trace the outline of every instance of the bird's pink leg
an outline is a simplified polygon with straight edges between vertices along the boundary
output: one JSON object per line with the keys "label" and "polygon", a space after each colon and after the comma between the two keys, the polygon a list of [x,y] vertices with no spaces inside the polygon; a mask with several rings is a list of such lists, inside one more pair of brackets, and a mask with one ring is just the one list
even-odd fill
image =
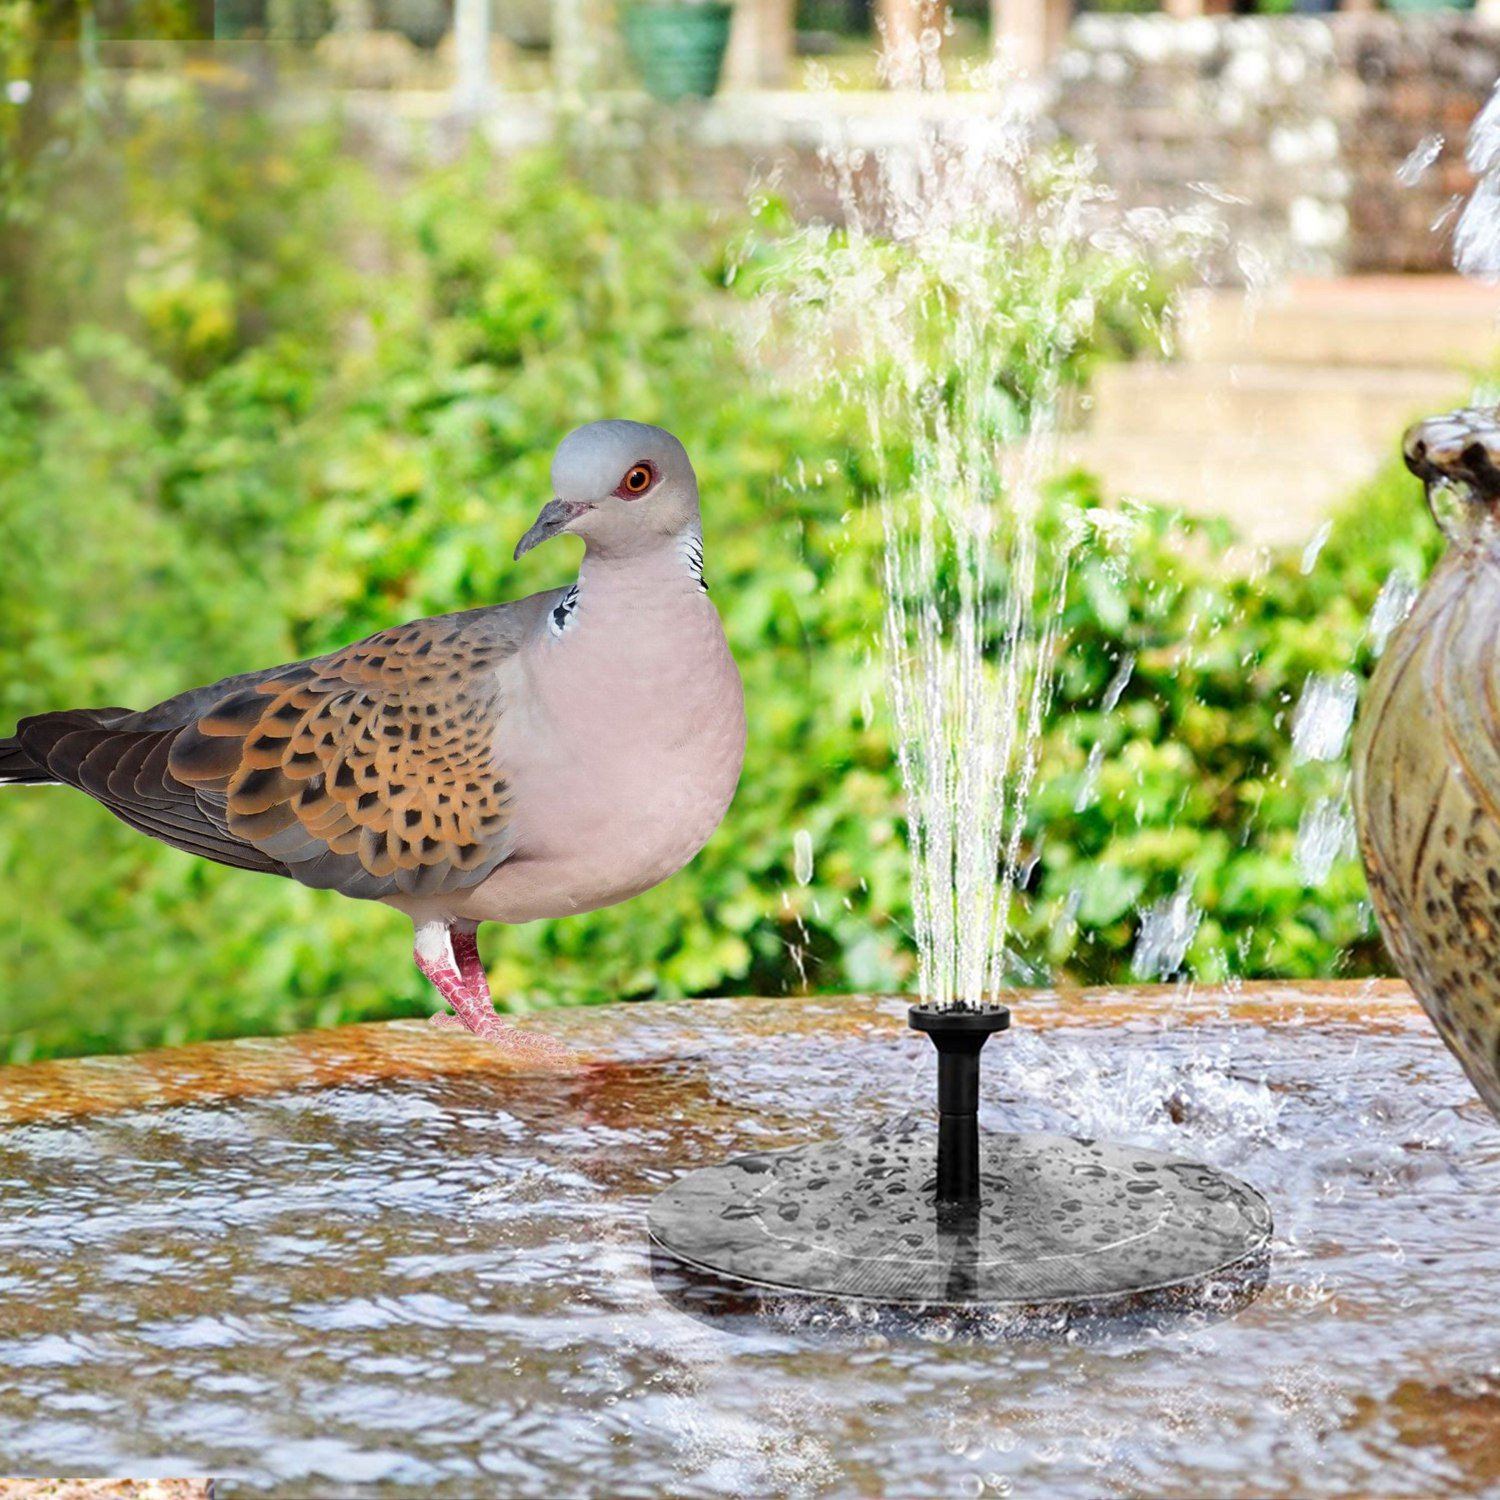
{"label": "bird's pink leg", "polygon": [[455,925],[449,929],[452,951],[460,973],[466,982],[481,988],[487,1000],[492,1001],[488,978],[482,966],[477,943],[477,928]]}
{"label": "bird's pink leg", "polygon": [[443,1012],[432,1017],[433,1024],[445,1029],[463,1029],[497,1044],[524,1060],[555,1063],[572,1057],[572,1050],[553,1039],[509,1025],[495,1012],[487,977],[480,960],[474,927],[435,921],[418,927],[415,952],[417,967],[454,1010],[451,1016]]}

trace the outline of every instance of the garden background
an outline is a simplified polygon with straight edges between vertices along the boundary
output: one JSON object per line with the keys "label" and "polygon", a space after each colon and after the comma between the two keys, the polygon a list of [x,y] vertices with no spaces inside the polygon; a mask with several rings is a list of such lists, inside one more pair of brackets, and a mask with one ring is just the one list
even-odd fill
{"label": "garden background", "polygon": [[[612,414],[669,425],[693,453],[703,486],[708,576],[746,679],[751,740],[741,791],[723,827],[688,871],[625,907],[481,936],[497,996],[516,1007],[745,992],[902,990],[913,978],[900,791],[884,704],[876,469],[862,422],[824,381],[817,396],[742,335],[775,272],[776,201],[738,212],[698,205],[575,143],[501,161],[479,146],[416,171],[383,162],[332,115],[291,123],[209,68],[149,97],[107,89],[10,90],[0,108],[0,733],[27,713],[75,705],[144,704],[196,683],[321,651],[393,622],[551,587],[572,576],[565,543],[510,562],[513,542],[546,498],[551,448],[576,423]],[[1387,973],[1347,826],[1347,763],[1297,751],[1291,726],[1310,683],[1363,682],[1374,656],[1370,611],[1393,569],[1419,580],[1438,548],[1416,484],[1394,466],[1340,511],[1321,548],[1275,555],[1251,573],[1220,567],[1230,531],[1143,506],[1072,568],[1016,930],[1017,981],[1099,983],[1141,976],[1142,913],[1177,900],[1197,926],[1171,979]],[[432,1003],[408,958],[410,924],[389,910],[210,865],[147,841],[71,790],[0,792],[0,1056],[16,1060],[425,1013]],[[1133,352],[1136,310],[1106,301],[1069,377]],[[19,78],[34,37],[18,8],[0,20],[0,76]],[[1056,480],[1049,514],[1100,501],[1088,474]],[[1310,808],[1325,808],[1332,863],[1298,856]]]}

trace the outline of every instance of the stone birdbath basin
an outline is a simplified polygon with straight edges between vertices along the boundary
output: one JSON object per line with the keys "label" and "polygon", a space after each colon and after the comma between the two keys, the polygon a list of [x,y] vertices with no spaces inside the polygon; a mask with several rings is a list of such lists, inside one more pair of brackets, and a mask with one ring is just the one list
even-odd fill
{"label": "stone birdbath basin", "polygon": [[907,1028],[905,1001],[858,998],[664,1002],[551,1013],[538,1023],[599,1059],[572,1076],[507,1073],[487,1046],[407,1022],[0,1070],[0,1473],[217,1475],[220,1493],[493,1495],[1408,1494],[1487,1491],[1500,1481],[1500,1374],[1490,1305],[1500,1134],[1402,985],[1320,985],[1186,991],[1151,989],[1017,997],[1017,1028],[989,1063],[981,1112],[985,1127],[1107,1137],[1208,1162],[1256,1183],[1273,1207],[1278,1237],[1266,1287],[1254,1303],[1153,1318],[933,1320],[910,1326],[868,1307],[790,1302],[748,1315],[703,1311],[673,1268],[652,1262],[645,1226],[648,1203],[685,1169],[931,1109],[930,1048]]}

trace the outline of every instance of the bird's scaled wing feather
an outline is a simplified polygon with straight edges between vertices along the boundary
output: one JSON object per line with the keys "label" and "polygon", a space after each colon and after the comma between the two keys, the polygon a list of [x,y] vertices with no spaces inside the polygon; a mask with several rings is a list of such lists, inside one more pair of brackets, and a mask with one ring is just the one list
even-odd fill
{"label": "bird's scaled wing feather", "polygon": [[185,851],[235,867],[271,873],[288,873],[274,860],[228,833],[220,800],[198,794],[168,774],[167,760],[178,729],[142,728],[130,710],[77,710],[49,713],[22,720],[18,728],[18,741],[31,761],[53,780],[84,790],[135,829]]}
{"label": "bird's scaled wing feather", "polygon": [[202,803],[222,806],[226,832],[308,884],[338,888],[351,895],[432,894],[476,884],[511,852],[509,787],[497,753],[504,704],[499,665],[516,650],[529,610],[514,606],[419,621],[386,630],[326,657],[300,664],[241,687],[206,708],[173,738],[168,766],[172,778],[193,789]]}

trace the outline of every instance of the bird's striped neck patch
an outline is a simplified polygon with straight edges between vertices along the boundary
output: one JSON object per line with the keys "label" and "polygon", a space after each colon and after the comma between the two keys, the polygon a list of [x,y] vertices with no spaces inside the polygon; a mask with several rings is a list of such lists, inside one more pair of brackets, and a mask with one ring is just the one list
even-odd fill
{"label": "bird's striped neck patch", "polygon": [[682,551],[690,573],[702,591],[707,593],[708,587],[704,574],[704,558],[702,537],[694,534],[690,534],[683,538]]}
{"label": "bird's striped neck patch", "polygon": [[556,637],[561,637],[570,625],[576,612],[580,592],[579,587],[576,583],[569,588],[550,613],[549,626],[551,633]]}

